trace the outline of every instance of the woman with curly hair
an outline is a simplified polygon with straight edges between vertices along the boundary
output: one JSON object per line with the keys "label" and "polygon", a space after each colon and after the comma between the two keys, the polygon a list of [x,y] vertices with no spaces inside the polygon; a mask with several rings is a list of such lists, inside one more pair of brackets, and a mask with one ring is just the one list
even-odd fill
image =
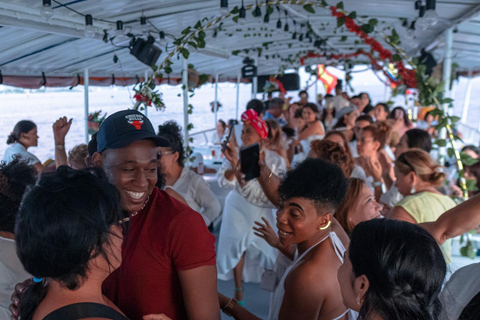
{"label": "woman with curly hair", "polygon": [[[278,235],[283,246],[296,248],[296,254],[292,262],[283,275],[275,290],[270,308],[269,320],[303,319],[308,320],[320,319],[331,320],[342,320],[355,319],[354,313],[347,309],[343,303],[339,282],[334,276],[343,262],[343,256],[345,248],[337,235],[332,229],[332,218],[333,214],[342,201],[346,190],[346,182],[341,169],[337,166],[319,159],[307,159],[286,174],[279,187],[280,205],[277,214]],[[224,312],[239,320],[259,320],[259,319],[224,296],[220,294],[220,305]]]}
{"label": "woman with curly hair", "polygon": [[0,268],[0,319],[10,319],[10,314],[8,307],[11,302],[10,296],[14,290],[16,284],[30,277],[21,264],[16,254],[15,238],[14,231],[17,213],[19,207],[25,190],[27,186],[35,184],[36,178],[36,172],[32,167],[16,158],[8,164],[0,164]]}
{"label": "woman with curly hair", "polygon": [[349,143],[342,131],[330,131],[325,136],[324,140],[332,141],[338,143],[343,149],[348,159],[347,162],[349,163],[353,162],[354,166],[349,176],[348,177],[361,179],[365,181],[368,179],[363,168],[355,163],[350,148]]}
{"label": "woman with curly hair", "polygon": [[157,147],[158,155],[158,162],[165,181],[165,186],[169,186],[181,195],[192,209],[201,214],[207,226],[211,224],[216,217],[220,214],[221,206],[215,195],[211,190],[209,186],[200,175],[185,167],[186,156],[183,146],[183,139],[180,126],[174,121],[169,121],[159,126],[159,130],[158,135],[170,142],[170,147]]}

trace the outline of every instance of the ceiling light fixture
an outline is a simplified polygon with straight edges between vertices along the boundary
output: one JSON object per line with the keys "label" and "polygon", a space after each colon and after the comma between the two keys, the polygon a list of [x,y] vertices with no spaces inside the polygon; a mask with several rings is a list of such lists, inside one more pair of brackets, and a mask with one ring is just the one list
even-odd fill
{"label": "ceiling light fixture", "polygon": [[253,14],[257,22],[257,23],[261,23],[263,22],[262,13],[260,8],[258,4],[258,0],[256,0],[256,7]]}
{"label": "ceiling light fixture", "polygon": [[84,32],[86,37],[95,37],[96,32],[93,26],[93,19],[92,15],[88,14],[86,15],[85,16],[85,28]]}
{"label": "ceiling light fixture", "polygon": [[119,20],[119,21],[116,22],[116,29],[115,38],[122,40],[126,38],[123,26],[123,22]]}
{"label": "ceiling light fixture", "polygon": [[42,4],[43,4],[40,11],[40,15],[46,20],[48,21],[53,17],[54,13],[53,9],[51,5],[51,0],[42,0]]}
{"label": "ceiling light fixture", "polygon": [[246,24],[246,10],[244,6],[243,0],[242,1],[242,6],[239,11],[239,16],[238,20],[239,24],[244,25]]}
{"label": "ceiling light fixture", "polygon": [[220,13],[223,15],[225,15],[229,13],[228,2],[228,0],[221,0],[220,3]]}

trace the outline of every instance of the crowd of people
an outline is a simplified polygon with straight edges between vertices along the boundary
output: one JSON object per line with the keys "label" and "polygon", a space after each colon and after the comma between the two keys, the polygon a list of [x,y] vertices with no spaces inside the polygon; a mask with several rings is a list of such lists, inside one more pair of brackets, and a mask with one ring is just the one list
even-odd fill
{"label": "crowd of people", "polygon": [[[435,121],[429,113],[416,128],[403,107],[390,108],[386,103],[373,104],[367,92],[351,97],[337,88],[336,95],[321,97],[313,104],[304,90],[295,103],[284,97],[272,98],[266,105],[260,100],[250,100],[240,120],[219,121],[211,142],[222,146],[223,165],[218,170],[187,164],[189,160],[179,125],[172,120],[160,125],[157,132],[144,114],[134,110],[123,110],[109,116],[87,145],[79,145],[66,152],[65,145],[72,119],[60,118],[53,124],[55,161],[43,164],[28,149],[38,144],[36,123],[24,120],[16,124],[7,141],[9,146],[0,165],[0,319],[84,319],[219,320],[221,312],[240,320],[259,320],[244,303],[245,282],[260,282],[261,288],[271,292],[269,320],[310,319],[314,320],[476,319],[480,296],[480,283],[476,280],[465,286],[475,276],[478,265],[462,268],[451,276],[451,239],[478,227],[480,223],[480,195],[458,205],[452,198],[460,192],[452,183],[446,187],[444,170],[431,155]],[[229,190],[223,207],[202,176],[205,171],[215,172],[219,186]],[[218,292],[216,280],[234,280],[235,288],[229,297]],[[480,185],[480,166],[466,166],[466,174]],[[214,222],[222,220],[217,243],[212,233]],[[468,145],[464,150],[473,158],[478,158],[478,149]],[[247,165],[257,169],[246,172]]]}

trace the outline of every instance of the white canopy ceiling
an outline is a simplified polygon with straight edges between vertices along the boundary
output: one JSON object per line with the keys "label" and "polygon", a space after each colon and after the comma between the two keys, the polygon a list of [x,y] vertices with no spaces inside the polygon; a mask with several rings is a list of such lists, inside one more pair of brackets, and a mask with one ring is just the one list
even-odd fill
{"label": "white canopy ceiling", "polygon": [[[129,53],[129,49],[116,47],[102,41],[104,29],[115,30],[115,21],[122,20],[134,35],[147,35],[140,24],[140,16],[145,16],[148,22],[147,29],[159,41],[159,31],[166,33],[169,44],[155,44],[164,50],[157,63],[162,61],[173,47],[171,36],[180,37],[182,30],[189,26],[193,27],[198,20],[219,16],[220,0],[52,0],[55,16],[48,22],[40,14],[43,0],[0,0],[0,40],[2,44],[0,55],[0,70],[3,75],[39,76],[44,72],[46,76],[75,76],[88,67],[91,76],[141,77],[148,68]],[[327,9],[317,8],[315,14],[308,13],[299,5],[279,5],[280,11],[275,10],[271,16],[269,24],[258,23],[254,18],[251,11],[247,12],[247,22],[244,26],[236,23],[230,18],[225,20],[221,29],[211,28],[206,32],[206,47],[201,53],[192,48],[189,60],[201,73],[220,74],[223,79],[227,77],[236,78],[242,65],[243,58],[247,56],[258,60],[259,74],[273,74],[286,62],[281,61],[300,51],[316,49],[308,40],[292,39],[293,31],[300,31],[300,25],[309,23],[317,36],[327,40],[328,53],[351,53],[361,48],[369,50],[367,45],[355,43],[360,38],[346,30],[337,29],[335,20]],[[453,61],[459,64],[461,70],[480,70],[480,0],[437,0],[436,10],[441,19],[434,27],[424,31],[417,30],[413,34],[406,32],[418,15],[414,0],[344,0],[345,11],[357,11],[357,21],[366,21],[375,17],[379,22],[375,38],[388,48],[392,49],[382,41],[381,31],[390,26],[396,29],[402,41],[401,47],[412,55],[417,54],[423,46],[433,53],[438,62],[443,60],[445,42],[444,30],[454,26]],[[84,36],[85,18],[77,13],[93,15],[96,32],[95,38],[88,38]],[[173,76],[179,76],[183,64],[174,57]],[[283,27],[288,20],[290,28],[288,32],[275,27],[280,15]],[[241,5],[241,0],[229,0],[229,9]],[[119,47],[128,44],[128,39],[122,42],[114,41]],[[245,6],[255,3],[255,0],[244,0]],[[264,48],[260,57],[254,48]],[[262,43],[272,42],[266,51]],[[300,62],[296,61],[288,67],[298,67]],[[369,62],[363,57],[359,57],[357,62]],[[120,59],[116,64],[113,59],[114,54]],[[242,50],[237,56],[231,53],[238,50]],[[330,0],[326,1],[331,5],[336,5]],[[266,14],[264,5],[261,14]],[[243,49],[251,50],[248,54]]]}

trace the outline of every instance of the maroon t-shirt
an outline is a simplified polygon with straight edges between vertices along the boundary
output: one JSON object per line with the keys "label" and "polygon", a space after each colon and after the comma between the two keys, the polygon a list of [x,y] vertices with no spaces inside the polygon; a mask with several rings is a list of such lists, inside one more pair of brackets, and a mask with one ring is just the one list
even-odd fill
{"label": "maroon t-shirt", "polygon": [[127,234],[124,238],[122,249],[122,265],[103,282],[104,293],[110,299],[132,320],[141,320],[143,315],[164,313],[173,320],[187,319],[178,271],[188,270],[207,265],[216,265],[216,255],[214,247],[215,238],[209,232],[201,215],[157,188],[154,188],[149,200],[144,209],[130,219],[130,227]]}

